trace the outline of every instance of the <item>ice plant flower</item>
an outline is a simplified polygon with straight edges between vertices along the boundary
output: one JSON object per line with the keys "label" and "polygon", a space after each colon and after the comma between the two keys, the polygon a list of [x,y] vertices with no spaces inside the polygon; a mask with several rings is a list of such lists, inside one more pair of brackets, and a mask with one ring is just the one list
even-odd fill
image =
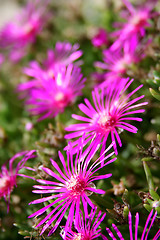
{"label": "ice plant flower", "polygon": [[[156,211],[154,214],[154,216],[153,214],[153,208],[152,210],[148,216],[142,233],[141,238],[138,235],[139,216],[139,213],[136,213],[135,223],[134,238],[133,235],[132,218],[132,216],[130,212],[129,212],[128,216],[129,232],[129,238],[126,239],[134,240],[132,239],[136,240],[138,239],[145,240],[149,240],[152,238],[149,235],[150,230],[155,220],[157,213]],[[115,224],[112,224],[112,226],[115,231],[117,235],[116,238],[112,231],[108,228],[106,228],[107,231],[110,237],[114,240],[119,240],[117,239],[123,240],[125,240],[124,239],[121,233]],[[153,240],[158,240],[160,236],[160,228],[152,239]],[[103,239],[106,240],[109,238],[102,236]],[[117,237],[118,235],[118,239]]]}
{"label": "ice plant flower", "polygon": [[[54,222],[54,226],[49,233],[50,235],[56,230],[64,216],[67,210],[69,209],[68,215],[64,231],[66,232],[68,228],[72,226],[73,220],[76,228],[78,228],[79,220],[79,214],[82,204],[85,216],[88,217],[88,205],[92,208],[96,207],[95,206],[89,197],[92,193],[103,194],[106,192],[101,189],[97,189],[95,185],[95,181],[101,179],[109,178],[113,174],[97,175],[97,171],[102,168],[101,164],[103,161],[103,167],[115,161],[115,158],[108,161],[107,159],[112,156],[115,152],[112,152],[106,156],[105,155],[112,147],[112,143],[99,158],[93,162],[91,162],[94,156],[100,145],[95,144],[95,142],[91,142],[90,146],[87,149],[83,150],[83,145],[84,137],[79,139],[79,143],[77,149],[77,153],[72,152],[72,146],[66,153],[67,157],[66,162],[60,150],[59,153],[60,164],[58,165],[54,160],[50,159],[54,170],[53,171],[50,169],[42,166],[40,169],[53,178],[53,180],[47,180],[37,179],[36,181],[42,185],[35,185],[33,192],[39,194],[50,194],[50,196],[40,198],[30,203],[31,204],[46,203],[44,207],[29,216],[30,217],[36,217],[43,214],[47,211],[47,216],[42,220],[38,224],[36,227],[43,225],[42,229],[41,234]],[[47,205],[48,200],[51,202]],[[58,166],[62,166],[63,171],[62,169]],[[48,213],[49,209],[50,213]]]}
{"label": "ice plant flower", "polygon": [[98,48],[102,46],[107,46],[109,42],[108,39],[107,33],[105,29],[101,28],[97,31],[99,32],[93,37],[91,41],[93,45],[94,46]]}
{"label": "ice plant flower", "polygon": [[145,36],[145,28],[151,25],[150,23],[150,19],[156,14],[152,12],[154,7],[155,7],[157,0],[151,0],[147,1],[142,5],[135,7],[131,4],[129,0],[122,0],[126,7],[127,7],[128,11],[124,11],[126,12],[122,14],[122,17],[126,19],[126,22],[116,24],[122,27],[120,28],[122,29],[115,31],[112,35],[117,39],[113,44],[111,48],[113,49],[111,50],[115,50],[117,49],[123,45],[128,41],[129,43],[132,39],[137,40]]}
{"label": "ice plant flower", "polygon": [[[24,73],[29,76],[35,79],[19,84],[18,89],[21,91],[25,91],[30,89],[31,88],[39,86],[41,82],[42,77],[43,79],[54,78],[56,69],[61,65],[66,66],[73,63],[76,60],[82,55],[82,51],[77,49],[79,49],[79,44],[77,44],[77,43],[73,45],[68,42],[57,42],[54,50],[50,49],[49,49],[47,53],[47,57],[42,64],[42,66],[37,62],[36,61],[32,61],[29,66],[24,68]],[[76,65],[78,65],[82,62],[80,60],[76,62]]]}
{"label": "ice plant flower", "polygon": [[36,37],[41,31],[44,25],[47,21],[50,16],[50,14],[47,10],[47,6],[49,1],[37,0],[29,0],[27,4],[22,10],[22,12],[18,14],[19,15],[15,17],[15,19],[10,22],[3,27],[0,32],[0,47],[1,49],[9,51],[9,56],[10,60],[14,61],[18,61],[19,60],[25,55],[27,51],[27,47],[31,44],[35,42],[36,38]]}
{"label": "ice plant flower", "polygon": [[[4,197],[4,198],[7,203],[7,211],[9,211],[10,196],[15,186],[16,187],[17,185],[17,176],[27,177],[32,179],[32,177],[19,173],[19,172],[22,168],[26,168],[33,171],[35,170],[25,166],[26,161],[31,158],[35,157],[36,156],[32,153],[36,152],[33,150],[27,152],[27,151],[19,153],[18,153],[9,160],[9,168],[8,170],[5,164],[1,167],[0,178],[0,198]],[[14,167],[13,166],[13,165],[17,157],[18,158],[22,156],[24,156],[18,163],[15,169]]]}
{"label": "ice plant flower", "polygon": [[[49,70],[53,68],[57,64],[62,64],[66,66],[67,66],[72,63],[76,61],[77,59],[81,57],[83,53],[82,50],[79,50],[79,46],[80,47],[78,43],[75,43],[72,47],[72,44],[68,42],[57,42],[54,50],[50,49],[49,49],[47,54],[47,58],[44,62],[44,67]],[[79,62],[76,62],[76,65],[81,63],[81,61],[77,61]]]}
{"label": "ice plant flower", "polygon": [[[103,61],[105,62],[95,62],[95,66],[109,71],[108,73],[111,78],[112,73],[114,77],[115,73],[116,74],[120,76],[124,76],[122,75],[128,70],[130,65],[140,62],[141,59],[145,57],[145,53],[144,50],[150,42],[150,40],[149,40],[146,42],[138,42],[134,39],[131,39],[131,41],[126,43],[123,47],[121,47],[114,51],[110,48],[103,51]],[[106,73],[106,77],[107,79],[107,75]]]}
{"label": "ice plant flower", "polygon": [[106,213],[103,214],[100,210],[96,216],[96,214],[97,208],[93,209],[91,209],[91,212],[87,218],[84,218],[83,214],[81,212],[79,215],[79,223],[77,227],[75,227],[76,231],[74,231],[71,229],[67,230],[67,232],[63,232],[61,235],[64,240],[73,240],[78,239],[89,240],[96,239],[101,236],[101,230],[99,227],[101,223],[104,219],[106,215]]}
{"label": "ice plant flower", "polygon": [[[97,138],[93,141],[97,141],[98,144],[101,138],[102,142],[102,152],[104,151],[109,134],[110,134],[113,142],[115,142],[115,138],[116,138],[120,147],[122,146],[122,143],[119,134],[124,130],[134,133],[136,133],[138,129],[134,126],[127,122],[129,121],[142,121],[142,118],[131,116],[133,114],[137,113],[141,113],[145,111],[144,109],[135,109],[141,107],[147,104],[148,102],[136,103],[145,96],[143,95],[132,100],[129,98],[144,85],[141,85],[131,92],[127,94],[126,91],[133,81],[128,78],[123,78],[119,83],[111,84],[104,91],[103,87],[101,93],[96,88],[92,93],[93,100],[94,104],[94,108],[88,99],[84,99],[85,104],[81,103],[78,108],[87,116],[83,116],[72,114],[72,117],[77,120],[81,121],[81,123],[71,125],[65,128],[68,131],[72,131],[72,133],[66,134],[64,138],[69,139],[76,138],[84,134],[92,135],[96,134]],[[115,143],[114,146],[115,152],[117,155],[117,148]]]}
{"label": "ice plant flower", "polygon": [[41,81],[38,87],[34,87],[30,89],[29,94],[28,93],[26,104],[32,105],[30,106],[32,107],[28,110],[34,115],[42,115],[39,119],[39,120],[43,120],[45,118],[50,118],[55,117],[58,113],[62,113],[66,107],[74,102],[77,96],[81,95],[81,91],[84,86],[85,78],[83,78],[80,68],[71,64],[67,67],[63,66],[57,66],[57,67],[54,74],[54,78],[43,78],[43,74],[41,77]]}

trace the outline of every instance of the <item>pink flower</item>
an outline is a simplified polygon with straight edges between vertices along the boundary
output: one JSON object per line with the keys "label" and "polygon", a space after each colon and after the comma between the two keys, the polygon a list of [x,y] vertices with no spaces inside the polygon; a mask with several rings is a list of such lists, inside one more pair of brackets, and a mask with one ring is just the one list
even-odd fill
{"label": "pink flower", "polygon": [[96,217],[96,214],[97,208],[93,209],[92,208],[90,215],[86,218],[84,219],[83,215],[80,211],[79,218],[79,223],[77,227],[74,228],[76,228],[76,232],[71,229],[70,229],[66,232],[65,232],[61,235],[63,239],[68,240],[73,240],[78,239],[89,240],[96,239],[101,236],[101,229],[98,228],[101,223],[105,217],[106,215],[106,213],[102,214],[102,213],[103,212],[99,211]]}
{"label": "pink flower", "polygon": [[[40,167],[44,172],[53,178],[53,180],[47,180],[37,179],[37,182],[42,185],[36,185],[33,187],[37,189],[32,192],[39,194],[50,194],[50,196],[41,198],[30,203],[31,204],[43,203],[52,200],[49,204],[29,216],[30,217],[36,217],[42,214],[47,211],[47,215],[44,219],[40,221],[36,227],[38,227],[45,223],[42,230],[41,234],[56,220],[52,229],[49,233],[50,236],[57,228],[66,213],[67,209],[70,209],[68,215],[65,228],[65,233],[72,226],[73,220],[77,229],[79,228],[79,215],[82,203],[83,209],[86,217],[88,217],[88,205],[92,208],[96,207],[92,202],[89,197],[92,193],[103,194],[106,192],[101,189],[97,189],[94,182],[97,180],[102,179],[108,178],[113,174],[98,175],[95,173],[102,168],[101,164],[103,161],[103,167],[115,161],[115,158],[108,161],[105,160],[114,154],[113,152],[105,156],[106,152],[111,149],[113,145],[111,144],[99,158],[95,161],[91,162],[93,157],[98,149],[100,145],[95,144],[93,141],[86,150],[83,150],[84,141],[84,137],[79,139],[76,156],[74,150],[72,153],[72,147],[66,152],[67,160],[65,161],[64,157],[59,150],[59,154],[60,164],[57,164],[54,160],[50,159],[53,167],[53,172],[51,169],[44,167]],[[48,213],[49,208],[53,207],[55,208]],[[58,166],[62,166],[63,171],[62,169]]]}
{"label": "pink flower", "polygon": [[[46,79],[42,74],[40,79],[39,86],[35,87],[34,88],[34,83],[32,89],[30,85],[30,90],[27,97],[28,99],[25,103],[31,105],[31,107],[29,111],[34,115],[42,115],[39,120],[43,120],[42,119],[55,117],[58,113],[62,113],[66,107],[74,102],[77,96],[81,95],[81,91],[84,86],[85,78],[82,78],[82,75],[80,71],[80,67],[74,66],[71,63],[68,67],[62,66],[57,66],[55,70],[54,71],[54,77]],[[31,80],[31,85],[33,82]]]}
{"label": "pink flower", "polygon": [[150,19],[154,16],[155,12],[153,15],[152,11],[156,4],[157,0],[151,0],[147,1],[142,5],[135,8],[130,2],[129,0],[123,0],[123,2],[127,8],[129,10],[124,12],[123,12],[122,16],[126,19],[126,22],[122,23],[117,23],[117,25],[121,26],[121,29],[116,31],[112,34],[117,39],[113,44],[111,47],[113,51],[117,49],[126,43],[126,41],[131,42],[129,41],[134,40],[138,41],[139,38],[145,36],[145,28],[151,25],[150,23]]}
{"label": "pink flower", "polygon": [[[61,65],[63,66],[67,66],[72,63],[76,60],[82,55],[82,51],[78,50],[79,46],[79,44],[74,44],[73,46],[68,42],[57,42],[54,50],[50,49],[48,50],[47,55],[47,59],[44,60],[42,68],[37,61],[33,61],[31,62],[29,67],[24,68],[24,73],[29,76],[34,78],[34,79],[24,83],[19,84],[18,89],[21,91],[25,91],[30,89],[34,87],[38,87],[41,83],[42,79],[54,78],[56,69]],[[82,62],[77,60],[76,65],[78,65]]]}
{"label": "pink flower", "polygon": [[[127,122],[129,121],[127,120],[142,121],[142,118],[129,116],[135,113],[141,113],[145,111],[144,109],[135,110],[136,108],[147,104],[148,102],[136,103],[145,96],[143,95],[132,100],[128,99],[144,85],[141,85],[127,95],[126,91],[133,81],[128,79],[122,79],[117,85],[117,82],[109,85],[106,89],[106,94],[105,92],[106,98],[104,95],[104,88],[100,94],[97,88],[92,93],[93,100],[94,104],[94,108],[91,104],[88,99],[84,99],[85,104],[81,103],[78,108],[87,116],[82,116],[73,114],[72,116],[73,118],[81,121],[82,123],[75,124],[71,125],[66,128],[67,131],[72,131],[74,132],[66,135],[65,136],[66,139],[76,138],[84,134],[92,135],[96,134],[98,141],[95,137],[95,140],[98,144],[102,139],[102,152],[104,151],[107,139],[110,133],[113,142],[115,142],[115,136],[117,140],[120,147],[122,144],[119,134],[124,130],[134,133],[136,133],[138,129],[134,126]],[[117,155],[117,148],[115,143],[114,146],[115,152]]]}
{"label": "pink flower", "polygon": [[[47,58],[44,63],[44,67],[49,70],[51,69],[52,70],[56,64],[62,64],[66,66],[67,66],[72,63],[80,57],[81,57],[83,53],[82,50],[78,50],[79,48],[79,44],[77,43],[72,46],[69,42],[57,42],[55,46],[55,48],[53,51],[52,49],[48,50],[47,57]],[[81,63],[81,61],[77,61],[79,62],[76,62],[76,65]]]}
{"label": "pink flower", "polygon": [[0,33],[0,47],[9,51],[9,56],[10,60],[14,61],[18,61],[19,60],[26,54],[27,48],[29,45],[35,42],[36,37],[41,31],[44,25],[50,16],[50,15],[47,11],[48,0],[47,1],[39,0],[29,0],[27,5],[17,17],[11,22],[4,26]]}
{"label": "pink flower", "polygon": [[[25,152],[18,153],[9,160],[9,170],[7,169],[5,164],[1,167],[0,178],[0,198],[4,197],[4,198],[7,203],[7,211],[9,211],[10,196],[15,186],[16,187],[17,185],[17,176],[19,176],[31,178],[34,179],[31,177],[23,174],[17,173],[21,170],[19,169],[25,168],[33,171],[35,170],[24,166],[27,160],[36,156],[32,154],[36,151],[33,150],[28,152],[27,151]],[[16,168],[13,167],[13,164],[16,159],[17,158],[22,156],[24,155],[23,159],[19,161]]]}
{"label": "pink flower", "polygon": [[138,42],[134,39],[131,39],[131,41],[126,43],[126,44],[116,50],[113,51],[112,48],[104,50],[103,53],[103,59],[104,63],[102,62],[95,62],[95,66],[96,66],[109,71],[109,75],[114,74],[112,75],[118,74],[116,75],[122,76],[129,68],[132,64],[137,63],[143,58],[145,57],[144,50],[150,42],[150,40],[145,43],[143,42]]}
{"label": "pink flower", "polygon": [[[145,226],[142,233],[141,238],[141,240],[149,240],[152,238],[150,237],[148,238],[150,230],[155,220],[157,213],[157,212],[153,215],[153,209],[152,210],[148,216],[146,222]],[[108,228],[106,228],[107,231],[110,237],[114,240],[121,239],[119,240],[124,240],[124,239],[121,233],[118,229],[116,225],[114,224],[112,224],[112,226],[116,233],[118,237],[118,238],[114,236],[114,235],[110,229]],[[132,220],[132,216],[130,212],[129,213],[128,217],[129,229],[129,238],[126,239],[134,240],[133,239]],[[135,224],[135,236],[134,238],[135,240],[140,239],[139,237],[138,239],[138,231],[139,217],[139,213],[136,213]],[[160,228],[159,230],[156,234],[152,239],[153,240],[158,240],[160,236]],[[107,237],[103,236],[101,237],[105,240],[109,239]],[[151,219],[151,223],[149,225],[149,223]],[[152,219],[152,214],[153,216],[153,218]]]}
{"label": "pink flower", "polygon": [[93,45],[94,46],[98,48],[102,46],[107,46],[109,42],[108,39],[107,33],[105,29],[101,28],[97,31],[99,32],[93,37],[91,41]]}

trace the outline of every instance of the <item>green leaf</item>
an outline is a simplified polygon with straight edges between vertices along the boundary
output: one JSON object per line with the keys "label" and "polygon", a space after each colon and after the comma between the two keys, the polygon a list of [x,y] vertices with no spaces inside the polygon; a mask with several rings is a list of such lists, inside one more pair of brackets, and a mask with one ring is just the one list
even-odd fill
{"label": "green leaf", "polygon": [[153,97],[154,97],[158,100],[160,101],[160,93],[156,91],[151,88],[149,88],[150,91]]}
{"label": "green leaf", "polygon": [[159,79],[160,79],[160,72],[156,71],[153,72],[154,78]]}
{"label": "green leaf", "polygon": [[152,207],[148,204],[144,204],[144,208],[148,211],[150,212],[152,209]]}
{"label": "green leaf", "polygon": [[148,198],[147,201],[152,207],[154,201]]}
{"label": "green leaf", "polygon": [[154,184],[151,172],[146,162],[144,160],[143,163],[144,169],[146,176],[149,188],[149,192],[151,190],[154,190]]}
{"label": "green leaf", "polygon": [[160,207],[156,207],[155,210],[157,211],[157,215],[159,215],[160,217]]}
{"label": "green leaf", "polygon": [[126,219],[128,217],[129,211],[129,209],[126,205],[123,210],[123,215]]}
{"label": "green leaf", "polygon": [[149,161],[150,161],[154,158],[150,157],[145,157],[140,161],[146,161],[144,162]]}
{"label": "green leaf", "polygon": [[149,85],[151,85],[151,87],[156,88],[157,88],[157,84],[151,79],[148,79],[146,80]]}
{"label": "green leaf", "polygon": [[151,195],[154,200],[159,200],[160,198],[159,196],[154,190],[150,189],[149,191]]}

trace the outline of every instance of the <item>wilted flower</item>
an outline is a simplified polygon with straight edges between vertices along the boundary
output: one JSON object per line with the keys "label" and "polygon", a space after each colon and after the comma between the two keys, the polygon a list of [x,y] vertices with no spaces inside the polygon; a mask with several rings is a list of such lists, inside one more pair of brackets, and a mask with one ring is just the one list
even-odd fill
{"label": "wilted flower", "polygon": [[141,5],[136,7],[135,7],[131,4],[129,0],[122,0],[126,7],[127,7],[128,11],[123,12],[122,17],[126,19],[126,22],[119,22],[117,25],[121,26],[121,29],[116,31],[112,34],[117,40],[113,43],[112,47],[111,45],[112,50],[115,50],[123,45],[128,41],[129,42],[134,40],[138,41],[139,38],[145,36],[145,28],[151,25],[150,23],[150,19],[156,14],[152,12],[152,11],[156,4],[157,0],[151,0],[147,1]]}
{"label": "wilted flower", "polygon": [[105,29],[101,28],[97,31],[99,32],[93,37],[91,41],[94,46],[98,48],[102,46],[107,46],[109,42],[108,39],[107,33]]}
{"label": "wilted flower", "polygon": [[[29,216],[30,217],[36,217],[42,214],[47,211],[47,216],[42,220],[38,224],[36,227],[38,227],[45,223],[41,232],[41,235],[55,220],[54,226],[48,235],[50,235],[56,230],[64,216],[67,210],[69,209],[65,230],[65,233],[72,224],[74,219],[75,228],[79,228],[79,214],[82,202],[85,218],[88,217],[88,205],[92,208],[96,207],[92,202],[89,197],[92,193],[103,194],[106,192],[101,189],[97,189],[94,183],[94,181],[101,179],[109,178],[112,174],[96,175],[97,171],[102,168],[101,164],[103,161],[103,167],[115,161],[115,158],[108,161],[105,161],[115,153],[113,152],[105,156],[105,155],[112,147],[112,143],[105,151],[97,160],[92,163],[92,159],[101,144],[95,144],[95,142],[91,142],[90,146],[87,149],[83,150],[84,141],[84,137],[79,139],[76,156],[74,151],[71,146],[67,152],[66,151],[67,158],[66,162],[61,152],[59,150],[59,156],[60,162],[58,165],[54,160],[50,159],[54,169],[54,171],[48,168],[42,166],[41,169],[47,174],[53,177],[53,181],[38,179],[37,178],[37,182],[43,185],[35,185],[34,188],[39,189],[32,192],[42,194],[50,194],[50,196],[41,198],[30,203],[31,204],[35,204],[45,202],[52,200],[49,204]],[[51,209],[52,206],[55,209]],[[61,170],[63,167],[63,171]],[[48,213],[49,209],[50,213]]]}
{"label": "wilted flower", "polygon": [[79,218],[79,222],[77,227],[75,227],[76,231],[73,231],[71,228],[66,231],[68,232],[63,232],[63,234],[61,234],[62,238],[66,240],[72,240],[79,239],[88,240],[97,239],[100,235],[101,237],[101,230],[99,227],[99,226],[105,217],[106,215],[106,213],[102,214],[102,213],[100,210],[96,216],[96,213],[97,209],[95,206],[95,209],[92,209],[90,215],[84,219],[83,215],[80,211]]}
{"label": "wilted flower", "polygon": [[[84,86],[85,78],[81,78],[83,77],[80,71],[81,71],[79,67],[75,66],[71,63],[68,67],[62,66],[57,66],[54,72],[54,77],[47,78],[43,77],[43,73],[41,76],[41,81],[39,81],[39,84],[36,88],[34,85],[32,89],[30,85],[30,89],[27,95],[28,101],[27,99],[26,104],[32,105],[29,111],[34,115],[44,115],[38,120],[41,120],[45,118],[49,118],[54,117],[59,113],[62,113],[66,107],[74,102],[76,97],[80,95],[81,95],[81,91]],[[32,81],[31,84],[33,83]]]}
{"label": "wilted flower", "polygon": [[50,16],[50,14],[47,10],[47,6],[49,1],[37,0],[30,0],[26,6],[18,16],[13,20],[7,24],[1,29],[0,34],[0,48],[9,51],[9,56],[10,60],[14,61],[18,61],[19,60],[25,55],[27,51],[27,47],[32,43],[35,42],[36,36],[39,34],[43,27],[46,22]]}
{"label": "wilted flower", "polygon": [[[9,160],[9,171],[7,168],[5,164],[1,167],[0,178],[0,198],[4,197],[4,198],[7,203],[7,209],[9,212],[9,209],[10,195],[13,190],[14,187],[17,186],[17,176],[19,176],[31,178],[33,179],[32,177],[22,174],[19,173],[19,171],[23,168],[25,168],[34,171],[34,169],[29,168],[25,166],[24,166],[27,160],[36,156],[32,154],[36,151],[33,150],[28,152],[27,151],[25,152],[18,153]],[[24,155],[23,159],[19,161],[15,169],[13,166],[15,159],[22,156]]]}
{"label": "wilted flower", "polygon": [[[141,240],[149,240],[151,239],[150,237],[148,238],[150,230],[155,220],[157,213],[156,211],[154,215],[153,214],[153,210],[152,210],[148,216],[146,222],[145,226],[142,233],[141,238]],[[132,240],[133,240],[132,217],[131,213],[129,212],[128,216],[129,230],[129,238],[126,238]],[[139,237],[138,239],[138,231],[139,217],[139,213],[136,213],[135,223],[135,227],[134,238],[135,240],[140,239]],[[124,239],[121,233],[118,229],[116,225],[114,224],[112,224],[112,226],[116,233],[118,237],[118,239],[123,240],[125,240]],[[109,235],[112,239],[117,240],[117,237],[115,237],[112,231],[108,228],[106,228],[107,231]],[[159,239],[160,235],[160,229],[152,239],[153,240],[155,240]],[[106,240],[109,238],[102,236],[103,239]],[[149,224],[150,220],[152,222]],[[153,215],[153,217],[151,216]]]}
{"label": "wilted flower", "polygon": [[[71,125],[66,128],[67,131],[72,131],[74,132],[66,135],[65,134],[65,138],[69,139],[78,137],[84,134],[92,135],[96,134],[97,138],[96,137],[94,141],[98,143],[102,140],[102,152],[104,151],[107,139],[110,133],[111,134],[111,138],[114,143],[115,141],[115,136],[117,140],[120,147],[122,144],[119,134],[124,130],[134,133],[136,133],[138,129],[134,126],[128,123],[128,120],[141,121],[143,120],[138,117],[131,117],[129,116],[135,113],[141,113],[145,111],[144,109],[135,110],[136,108],[147,104],[147,102],[137,104],[138,101],[144,97],[143,95],[132,100],[128,99],[144,85],[141,85],[131,92],[132,93],[126,94],[125,92],[134,80],[125,79],[122,79],[117,85],[117,81],[115,84],[111,84],[106,88],[104,96],[104,88],[100,94],[97,88],[92,93],[93,100],[94,104],[94,108],[91,104],[88,99],[84,99],[85,104],[81,103],[79,106],[80,110],[88,117],[84,117],[79,115],[72,114],[72,118],[82,121],[82,123],[75,124]],[[117,148],[115,143],[114,146],[116,155],[117,153]]]}

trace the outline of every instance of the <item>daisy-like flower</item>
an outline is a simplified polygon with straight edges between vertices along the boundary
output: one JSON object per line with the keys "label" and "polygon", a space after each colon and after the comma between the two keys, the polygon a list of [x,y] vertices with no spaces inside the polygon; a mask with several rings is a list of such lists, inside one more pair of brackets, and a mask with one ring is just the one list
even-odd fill
{"label": "daisy-like flower", "polygon": [[[73,124],[66,128],[67,131],[73,131],[65,136],[66,139],[76,138],[84,134],[92,135],[96,134],[98,141],[95,137],[94,141],[99,142],[99,136],[102,141],[102,152],[104,151],[106,144],[107,139],[110,133],[113,142],[115,142],[115,138],[116,138],[120,147],[122,146],[122,143],[119,134],[124,130],[134,133],[136,133],[138,129],[134,126],[127,122],[129,121],[127,120],[142,121],[142,118],[130,116],[136,113],[141,113],[145,111],[144,109],[135,109],[144,105],[148,102],[136,103],[145,96],[143,95],[132,100],[129,100],[132,95],[140,89],[144,85],[141,85],[134,90],[128,94],[125,92],[134,80],[129,80],[129,78],[125,78],[127,79],[122,79],[117,85],[117,82],[109,85],[106,89],[105,96],[104,95],[104,88],[100,94],[97,88],[92,93],[93,100],[94,104],[94,108],[88,99],[84,99],[85,104],[81,103],[78,108],[86,115],[86,117],[78,115],[73,114],[72,117],[77,120],[79,120],[83,123]],[[117,148],[115,143],[114,146],[115,152],[117,155]]]}
{"label": "daisy-like flower", "polygon": [[[128,217],[129,229],[129,238],[126,239],[134,240],[132,239],[138,240],[136,239],[146,240],[150,240],[149,233],[151,228],[154,223],[157,213],[156,211],[154,215],[153,214],[153,209],[152,210],[148,216],[146,222],[145,226],[142,233],[141,238],[139,237],[138,239],[138,233],[139,217],[139,213],[136,213],[135,224],[134,236],[133,233],[132,220],[132,216],[130,212],[129,213]],[[115,224],[112,224],[112,226],[115,231],[117,235],[116,238],[112,231],[108,228],[106,228],[107,231],[110,237],[114,240],[119,240],[117,239],[123,240],[125,240],[124,239],[121,233]],[[151,239],[154,240],[158,240],[160,237],[160,229],[159,229],[155,236]],[[103,236],[101,237],[105,240],[108,240],[108,238]],[[151,216],[153,215],[153,217]],[[117,237],[118,235],[118,239]]]}
{"label": "daisy-like flower", "polygon": [[26,53],[27,47],[31,44],[35,42],[36,37],[41,31],[44,25],[50,16],[50,14],[47,10],[47,6],[49,1],[37,0],[29,0],[28,3],[24,8],[21,13],[18,14],[13,21],[10,22],[3,27],[0,32],[0,48],[4,49],[9,51],[9,56],[10,60],[15,61],[17,61],[21,59]]}
{"label": "daisy-like flower", "polygon": [[93,45],[94,46],[98,48],[102,46],[107,46],[109,42],[108,39],[107,33],[105,29],[101,28],[97,31],[99,32],[93,37],[91,41]]}
{"label": "daisy-like flower", "polygon": [[111,48],[113,49],[111,50],[115,50],[126,43],[127,40],[129,42],[134,39],[137,40],[140,38],[145,36],[145,28],[151,25],[150,23],[150,19],[157,13],[153,13],[152,11],[156,4],[157,0],[151,0],[147,1],[141,5],[137,7],[135,7],[131,4],[129,0],[122,0],[126,7],[127,7],[128,11],[123,12],[122,17],[126,19],[128,21],[123,23],[118,23],[117,25],[121,26],[121,29],[114,32],[113,35],[117,39],[113,44]]}
{"label": "daisy-like flower", "polygon": [[[82,51],[77,49],[79,49],[79,44],[77,44],[77,43],[72,46],[69,42],[57,42],[54,50],[50,49],[48,50],[47,55],[47,59],[45,59],[41,67],[39,63],[35,61],[31,62],[29,67],[24,68],[24,73],[34,79],[24,83],[19,84],[18,89],[18,90],[23,91],[27,91],[31,88],[41,85],[41,81],[43,77],[43,79],[54,78],[57,67],[58,66],[59,67],[60,65],[67,66],[72,63],[76,60],[82,55]],[[77,60],[76,65],[78,65],[82,62]]]}
{"label": "daisy-like flower", "polygon": [[[47,57],[47,58],[44,63],[44,67],[49,70],[55,68],[53,67],[57,64],[62,64],[66,66],[67,66],[71,63],[72,63],[76,60],[81,57],[83,53],[82,50],[79,50],[79,44],[77,43],[73,45],[68,42],[57,42],[55,46],[55,48],[53,51],[52,49],[48,50]],[[76,62],[76,66],[77,65],[81,64],[81,61]]]}
{"label": "daisy-like flower", "polygon": [[71,64],[67,67],[63,66],[57,66],[57,67],[54,73],[54,78],[43,78],[43,74],[41,77],[41,81],[38,87],[36,88],[37,87],[30,88],[30,90],[27,97],[28,99],[25,103],[31,105],[30,112],[34,115],[42,115],[39,120],[43,120],[44,118],[48,118],[55,117],[58,113],[62,113],[66,107],[74,102],[76,97],[80,95],[81,95],[81,91],[84,86],[84,83],[86,79],[82,76],[80,68]]}
{"label": "daisy-like flower", "polygon": [[[33,150],[31,151],[18,153],[9,160],[9,168],[8,170],[5,164],[1,167],[0,178],[0,198],[4,197],[4,198],[7,203],[7,211],[9,211],[10,196],[15,186],[16,188],[17,184],[17,176],[27,177],[33,179],[32,177],[22,174],[19,173],[19,171],[23,168],[25,168],[34,171],[34,169],[30,168],[25,166],[26,161],[31,158],[35,157],[36,156],[32,153],[36,152]],[[22,160],[19,161],[15,169],[13,166],[13,165],[17,157],[18,158],[22,156],[24,156]]]}
{"label": "daisy-like flower", "polygon": [[76,232],[71,229],[70,228],[67,232],[63,232],[61,235],[64,240],[72,240],[79,239],[88,240],[97,239],[100,235],[101,237],[101,230],[99,227],[101,223],[104,219],[106,215],[106,213],[103,214],[100,210],[96,216],[96,214],[97,208],[93,209],[92,209],[90,214],[85,220],[82,213],[79,214],[79,223],[77,227],[76,228]]}
{"label": "daisy-like flower", "polygon": [[[67,210],[69,209],[66,225],[64,231],[66,232],[68,228],[72,226],[73,220],[76,228],[79,228],[79,216],[81,205],[82,204],[85,216],[88,217],[88,205],[92,208],[96,207],[92,202],[89,197],[92,193],[103,194],[106,192],[101,189],[97,189],[94,182],[101,179],[109,178],[113,174],[98,175],[95,173],[102,168],[101,164],[103,161],[103,167],[115,161],[115,158],[108,161],[105,161],[114,154],[113,152],[105,156],[106,153],[112,148],[112,144],[108,147],[102,155],[95,161],[91,162],[94,156],[100,145],[95,144],[95,142],[91,142],[90,146],[85,150],[83,152],[83,145],[84,137],[79,139],[76,156],[74,151],[71,146],[67,152],[66,151],[67,158],[66,162],[61,152],[59,152],[59,157],[60,161],[59,166],[54,160],[50,160],[52,164],[54,169],[53,171],[50,169],[42,166],[41,169],[47,174],[53,178],[53,180],[47,180],[37,179],[36,181],[42,185],[36,185],[33,187],[37,189],[32,192],[39,194],[50,194],[50,196],[41,198],[30,203],[31,204],[35,204],[39,203],[46,202],[45,207],[37,211],[28,217],[36,217],[43,214],[46,210],[48,214],[44,219],[40,221],[36,227],[38,227],[44,224],[41,234],[54,222],[53,227],[49,234],[50,235],[56,230],[64,216]],[[47,205],[46,205],[49,200],[51,202]],[[50,213],[48,213],[49,209]]]}
{"label": "daisy-like flower", "polygon": [[[135,63],[138,63],[141,59],[145,57],[144,48],[145,50],[147,46],[150,42],[150,40],[149,39],[146,43],[138,42],[134,39],[131,39],[131,41],[126,43],[123,47],[119,48],[118,49],[113,51],[111,48],[103,51],[103,59],[104,63],[102,62],[95,62],[95,66],[96,66],[109,71],[109,75],[113,74],[113,76],[116,74],[120,76],[122,76],[128,70],[129,66]],[[107,73],[106,76],[107,78]]]}

